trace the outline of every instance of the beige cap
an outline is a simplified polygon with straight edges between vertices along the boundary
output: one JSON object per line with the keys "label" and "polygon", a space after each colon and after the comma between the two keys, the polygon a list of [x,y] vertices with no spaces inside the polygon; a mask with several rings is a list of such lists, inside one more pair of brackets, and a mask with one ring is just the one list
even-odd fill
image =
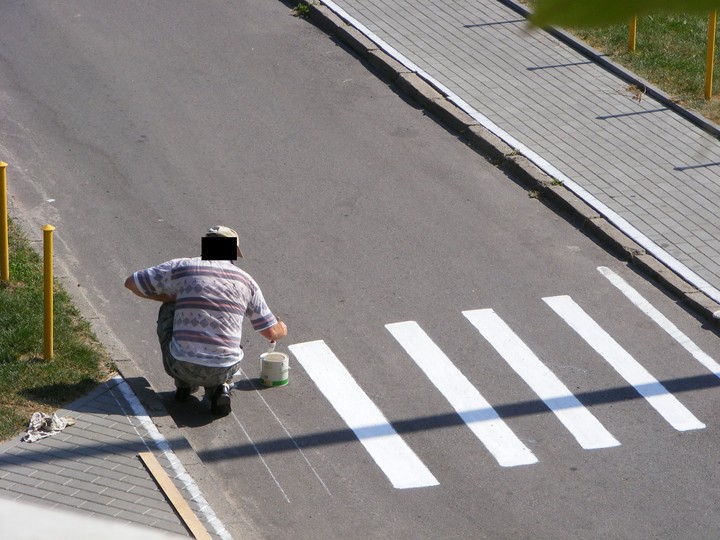
{"label": "beige cap", "polygon": [[239,237],[238,233],[234,230],[230,228],[225,226],[219,225],[210,228],[205,235],[207,237],[221,237],[236,238],[238,257],[242,258],[243,256],[241,250],[240,251]]}

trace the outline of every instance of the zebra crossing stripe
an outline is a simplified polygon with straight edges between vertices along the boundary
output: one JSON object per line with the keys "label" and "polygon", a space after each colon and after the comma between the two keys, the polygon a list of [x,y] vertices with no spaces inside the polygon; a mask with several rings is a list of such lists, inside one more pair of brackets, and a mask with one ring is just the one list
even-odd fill
{"label": "zebra crossing stripe", "polygon": [[327,345],[322,340],[291,345],[288,347],[326,398],[353,432],[396,489],[402,489],[434,486],[440,484],[437,480],[412,450],[397,433],[379,409],[365,393]]}
{"label": "zebra crossing stripe", "polygon": [[472,323],[512,368],[544,402],[584,449],[593,449],[613,447],[621,445],[554,374],[492,309],[479,309],[481,310],[463,311],[463,315]]}
{"label": "zebra crossing stripe", "polygon": [[555,312],[597,352],[630,384],[645,398],[650,405],[678,431],[686,431],[706,427],[656,379],[627,352],[578,305],[567,295],[542,298]]}
{"label": "zebra crossing stripe", "polygon": [[536,457],[517,437],[478,391],[439,348],[413,320],[385,325],[388,330],[449,402],[461,418],[495,458],[501,466],[508,467],[532,464],[538,461]]}
{"label": "zebra crossing stripe", "polygon": [[720,378],[720,364],[702,350],[686,335],[681,331],[668,319],[653,306],[637,291],[618,275],[607,267],[598,267],[598,271],[605,277],[617,288],[635,305],[664,330],[684,348],[699,362],[716,376]]}

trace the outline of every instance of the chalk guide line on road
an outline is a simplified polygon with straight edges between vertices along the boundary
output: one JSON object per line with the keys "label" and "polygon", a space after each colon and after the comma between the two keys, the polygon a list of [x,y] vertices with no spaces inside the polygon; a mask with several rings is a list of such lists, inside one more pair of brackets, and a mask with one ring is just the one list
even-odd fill
{"label": "chalk guide line on road", "polygon": [[284,490],[257,446],[248,432],[236,415],[234,411],[230,413],[240,428],[264,466],[270,476],[280,491],[287,503],[291,503],[290,499]]}
{"label": "chalk guide line on road", "polygon": [[[256,394],[260,399],[289,439],[291,440],[293,445],[324,489],[328,495],[332,496],[332,494],[327,486],[317,471],[313,466],[295,439],[290,433],[284,424],[264,398],[258,388],[253,384]],[[252,379],[241,369],[240,374],[252,383]]]}
{"label": "chalk guide line on road", "polygon": [[[397,432],[324,341],[318,340],[290,345],[289,349],[316,385],[395,487],[399,489],[434,486],[440,483]],[[496,410],[414,320],[385,324],[387,330],[446,400],[500,466],[512,467],[536,464],[539,459],[512,430]],[[492,308],[462,311],[463,315],[499,355],[536,394],[584,450],[593,450],[617,447],[621,444]],[[568,326],[573,330],[677,431],[699,430],[707,427],[597,323],[569,295],[542,298],[543,302]],[[598,271],[698,361],[715,375],[720,377],[720,365],[704,352],[625,281],[606,267],[598,267]]]}

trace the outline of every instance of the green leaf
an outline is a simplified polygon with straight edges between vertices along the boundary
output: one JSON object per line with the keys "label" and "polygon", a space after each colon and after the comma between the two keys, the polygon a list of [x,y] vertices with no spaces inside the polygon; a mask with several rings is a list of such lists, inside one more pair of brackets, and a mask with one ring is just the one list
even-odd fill
{"label": "green leaf", "polygon": [[720,7],[720,0],[537,0],[534,13],[529,19],[532,24],[539,27],[546,27],[550,26],[579,28],[598,27],[629,21],[632,17],[650,13],[703,14],[709,14]]}

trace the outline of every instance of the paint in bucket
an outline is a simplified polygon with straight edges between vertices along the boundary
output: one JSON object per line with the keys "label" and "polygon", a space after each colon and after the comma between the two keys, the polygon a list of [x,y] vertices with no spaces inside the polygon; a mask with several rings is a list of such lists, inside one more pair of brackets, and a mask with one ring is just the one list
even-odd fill
{"label": "paint in bucket", "polygon": [[278,352],[274,352],[274,346],[271,350],[265,353],[260,356],[261,362],[261,381],[263,385],[269,387],[282,386],[288,384],[289,380],[289,358],[286,354]]}

